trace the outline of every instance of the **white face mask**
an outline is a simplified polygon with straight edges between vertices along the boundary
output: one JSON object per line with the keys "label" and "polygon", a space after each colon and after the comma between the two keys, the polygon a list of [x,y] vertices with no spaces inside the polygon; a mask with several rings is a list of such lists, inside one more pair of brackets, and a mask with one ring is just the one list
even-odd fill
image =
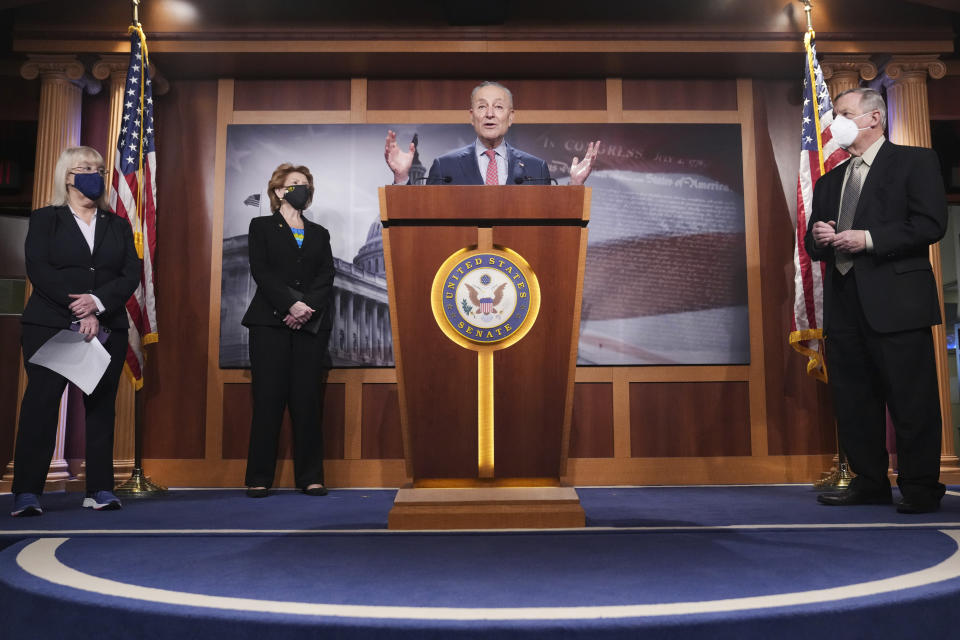
{"label": "white face mask", "polygon": [[852,118],[848,118],[842,115],[837,116],[833,121],[830,127],[833,139],[841,148],[846,149],[856,140],[859,132],[871,128],[867,127],[858,128],[854,121],[873,112],[871,111],[861,114]]}

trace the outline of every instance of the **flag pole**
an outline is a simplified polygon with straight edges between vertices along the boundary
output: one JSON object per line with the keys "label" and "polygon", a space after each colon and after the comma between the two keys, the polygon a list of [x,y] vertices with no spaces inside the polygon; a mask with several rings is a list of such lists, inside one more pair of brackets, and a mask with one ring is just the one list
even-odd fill
{"label": "flag pole", "polygon": [[115,489],[116,493],[124,496],[133,498],[154,496],[166,492],[166,488],[151,481],[149,477],[144,474],[142,466],[142,452],[145,392],[142,387],[135,391],[134,467],[130,478]]}
{"label": "flag pole", "polygon": [[[808,32],[812,32],[813,30],[811,15],[812,7],[812,0],[802,0],[804,5],[804,11],[806,12],[807,28]],[[134,4],[137,5],[139,0],[134,0]],[[134,10],[136,16],[136,7]]]}
{"label": "flag pole", "polygon": [[[142,458],[145,394],[142,384],[138,385],[135,391],[134,422],[134,467],[130,478],[116,488],[115,492],[126,497],[134,498],[155,496],[165,492],[166,488],[153,482],[143,473]],[[131,30],[137,30],[143,38],[142,27],[139,21],[139,10],[140,0],[131,0],[132,6],[132,21]],[[142,190],[143,181],[142,177],[143,139],[141,134],[140,165],[138,184]],[[140,209],[143,205],[142,193],[137,201],[138,205],[137,217],[139,224],[143,225],[143,216]],[[148,59],[145,54],[143,62],[143,73],[146,78],[147,73]],[[146,343],[143,347],[145,360]]]}
{"label": "flag pole", "polygon": [[[811,484],[815,490],[825,491],[835,489],[844,489],[848,487],[853,476],[850,471],[847,459],[839,443],[839,435],[835,423],[835,435],[837,444],[836,467],[832,470],[824,473],[822,477]],[[814,32],[811,15],[812,9],[812,0],[802,0],[806,14],[807,30],[805,37],[805,49],[808,56],[812,55],[810,45]],[[823,173],[823,154],[821,145],[820,152],[821,173]],[[826,354],[822,353],[823,368],[826,369]],[[819,104],[814,107],[814,114],[819,114]],[[813,91],[814,100],[818,100],[817,92]],[[816,128],[818,137],[820,133],[819,124]],[[812,60],[807,62],[812,65]]]}

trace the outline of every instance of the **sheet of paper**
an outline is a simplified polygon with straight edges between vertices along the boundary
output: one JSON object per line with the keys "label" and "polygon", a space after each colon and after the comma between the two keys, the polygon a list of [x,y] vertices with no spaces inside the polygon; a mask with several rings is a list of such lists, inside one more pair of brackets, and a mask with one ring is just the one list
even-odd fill
{"label": "sheet of paper", "polygon": [[96,339],[85,341],[83,336],[77,332],[66,330],[61,330],[40,347],[29,360],[33,364],[45,367],[62,375],[88,395],[93,392],[106,370],[111,358],[104,346]]}

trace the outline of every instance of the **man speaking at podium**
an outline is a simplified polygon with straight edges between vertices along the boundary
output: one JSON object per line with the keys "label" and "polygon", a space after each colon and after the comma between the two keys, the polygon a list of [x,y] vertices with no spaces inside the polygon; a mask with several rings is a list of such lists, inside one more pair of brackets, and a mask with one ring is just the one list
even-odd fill
{"label": "man speaking at podium", "polygon": [[[505,142],[506,133],[513,122],[514,114],[512,94],[505,86],[495,82],[483,82],[471,92],[470,121],[477,135],[475,143],[444,154],[433,161],[425,184],[481,185],[550,184],[551,179],[548,168],[544,160],[512,147]],[[394,131],[388,131],[385,147],[385,159],[394,176],[394,184],[408,184],[415,150],[412,141],[407,152],[400,151]],[[582,185],[590,173],[600,145],[599,141],[590,143],[582,161],[574,156],[570,170],[570,185]]]}

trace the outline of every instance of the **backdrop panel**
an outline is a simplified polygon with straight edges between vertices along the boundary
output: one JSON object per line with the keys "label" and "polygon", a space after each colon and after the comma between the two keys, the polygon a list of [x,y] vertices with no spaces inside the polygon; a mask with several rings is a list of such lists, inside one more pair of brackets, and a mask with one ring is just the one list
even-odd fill
{"label": "backdrop panel", "polygon": [[[559,184],[567,183],[570,158],[582,155],[589,140],[603,139],[602,151],[589,182],[593,193],[578,361],[579,365],[748,364],[749,345],[741,140],[738,124],[653,124],[557,125],[529,124],[511,128],[510,143],[545,159]],[[317,191],[307,216],[330,230],[337,271],[335,283],[335,323],[330,349],[336,366],[392,366],[393,360],[376,188],[392,180],[381,153],[385,131],[392,127],[404,143],[417,137],[418,155],[412,175],[421,179],[435,156],[474,141],[472,129],[461,125],[231,125],[228,130],[221,307],[220,367],[249,367],[247,333],[239,321],[255,290],[247,262],[246,233],[251,217],[269,214],[265,186],[273,169],[283,160],[308,166],[314,174]]]}

